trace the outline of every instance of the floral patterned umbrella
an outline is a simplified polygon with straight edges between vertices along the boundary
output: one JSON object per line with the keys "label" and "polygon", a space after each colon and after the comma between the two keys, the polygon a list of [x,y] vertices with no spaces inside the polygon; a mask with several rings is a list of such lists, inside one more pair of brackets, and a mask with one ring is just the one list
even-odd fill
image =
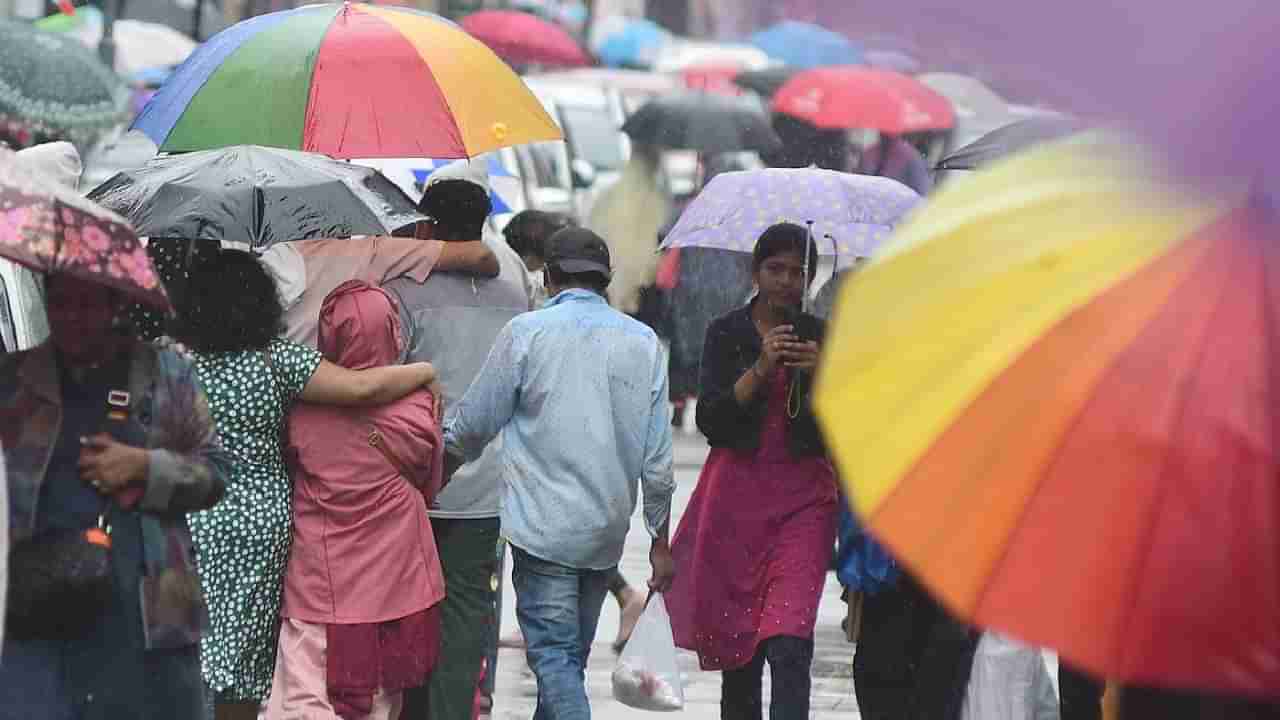
{"label": "floral patterned umbrella", "polygon": [[32,144],[33,138],[64,139],[83,145],[96,139],[102,132],[127,121],[128,92],[121,80],[87,48],[72,36],[39,30],[29,24],[0,20],[0,134],[7,135],[21,145]]}
{"label": "floral patterned umbrella", "polygon": [[24,167],[10,151],[0,149],[0,256],[45,273],[68,274],[113,288],[149,305],[169,310],[169,301],[145,249],[125,219],[98,206],[71,190],[63,188]]}

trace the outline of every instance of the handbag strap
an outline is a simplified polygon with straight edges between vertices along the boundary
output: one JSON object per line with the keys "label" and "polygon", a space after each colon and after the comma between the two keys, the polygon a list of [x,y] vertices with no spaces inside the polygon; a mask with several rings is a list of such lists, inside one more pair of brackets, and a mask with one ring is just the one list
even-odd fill
{"label": "handbag strap", "polygon": [[[110,364],[105,368],[107,389],[105,400],[105,412],[102,422],[101,431],[120,442],[129,442],[132,438],[127,437],[129,422],[139,410],[139,406],[143,399],[134,395],[132,381],[132,371],[140,350],[136,347],[131,349],[123,363],[119,361]],[[98,519],[98,529],[110,534],[109,516],[113,505],[111,496],[103,496]],[[121,499],[126,507],[132,506],[143,492],[136,487],[121,491]]]}
{"label": "handbag strap", "polygon": [[412,484],[416,485],[413,479],[413,474],[409,472],[406,465],[397,458],[385,444],[384,440],[380,432],[375,428],[371,430],[368,439],[368,444],[372,447],[378,450],[391,466],[396,470],[399,475]]}

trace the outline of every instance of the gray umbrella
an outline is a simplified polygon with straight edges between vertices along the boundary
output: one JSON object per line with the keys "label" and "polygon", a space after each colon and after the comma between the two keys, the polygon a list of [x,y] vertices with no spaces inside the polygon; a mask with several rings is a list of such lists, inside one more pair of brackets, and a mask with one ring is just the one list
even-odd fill
{"label": "gray umbrella", "polygon": [[1080,130],[1080,125],[1071,119],[1059,116],[1043,116],[1030,118],[1016,122],[988,133],[977,140],[950,153],[939,162],[936,170],[975,170],[999,159],[1038,144],[1056,139]]}
{"label": "gray umbrella", "polygon": [[746,151],[772,153],[781,149],[781,142],[770,125],[768,118],[758,101],[754,99],[695,93],[653,99],[630,117],[621,129],[636,142],[668,148],[691,150],[706,154]]}
{"label": "gray umbrella", "polygon": [[376,170],[309,153],[256,146],[240,146],[154,158],[139,168],[119,173],[89,193],[93,200],[131,219],[140,235],[246,243],[258,250],[282,242],[322,237],[387,234],[424,219],[404,192]]}

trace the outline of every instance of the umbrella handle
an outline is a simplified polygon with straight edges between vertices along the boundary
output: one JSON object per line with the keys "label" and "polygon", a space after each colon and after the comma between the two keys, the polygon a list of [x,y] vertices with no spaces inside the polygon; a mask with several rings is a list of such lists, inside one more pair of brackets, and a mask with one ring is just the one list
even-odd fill
{"label": "umbrella handle", "polygon": [[810,247],[816,249],[813,230],[814,222],[813,220],[806,221],[807,233],[807,239],[806,246],[803,251],[803,274],[805,286],[802,296],[802,306],[801,311],[805,313],[809,312],[810,294]]}

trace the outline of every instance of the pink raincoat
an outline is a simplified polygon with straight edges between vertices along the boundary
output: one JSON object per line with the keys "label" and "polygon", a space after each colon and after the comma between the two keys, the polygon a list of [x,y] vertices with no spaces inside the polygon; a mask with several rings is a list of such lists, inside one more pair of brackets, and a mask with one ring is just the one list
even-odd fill
{"label": "pink raincoat", "polygon": [[[294,498],[293,544],[286,575],[282,615],[291,618],[329,624],[367,623],[398,619],[432,606],[444,598],[444,581],[421,488],[439,487],[442,470],[443,446],[432,395],[421,390],[397,402],[373,409],[353,409],[301,404],[291,414],[288,437],[293,458]],[[340,286],[332,292],[321,310],[319,346],[327,360],[350,369],[364,369],[397,363],[403,343],[397,310],[389,294],[354,280]],[[383,454],[370,445],[370,435],[376,431],[392,454],[417,477],[404,479]]]}

